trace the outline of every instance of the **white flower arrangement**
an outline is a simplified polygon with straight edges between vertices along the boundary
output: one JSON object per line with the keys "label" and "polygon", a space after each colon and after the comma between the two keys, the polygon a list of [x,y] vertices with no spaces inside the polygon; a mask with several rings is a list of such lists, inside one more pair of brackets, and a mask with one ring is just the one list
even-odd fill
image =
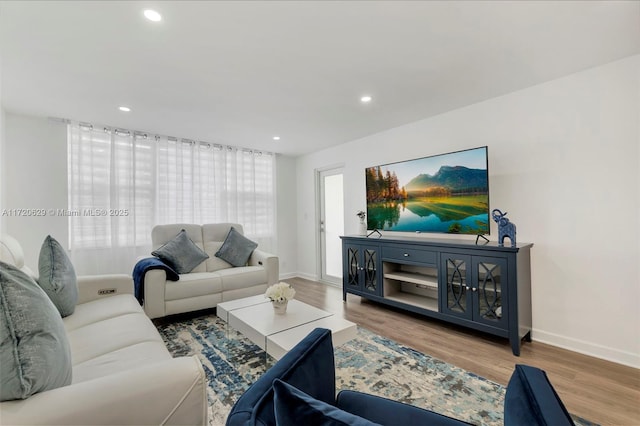
{"label": "white flower arrangement", "polygon": [[276,302],[280,303],[291,300],[295,295],[295,291],[291,285],[284,282],[280,282],[271,286],[266,290],[265,297],[270,299],[272,302]]}

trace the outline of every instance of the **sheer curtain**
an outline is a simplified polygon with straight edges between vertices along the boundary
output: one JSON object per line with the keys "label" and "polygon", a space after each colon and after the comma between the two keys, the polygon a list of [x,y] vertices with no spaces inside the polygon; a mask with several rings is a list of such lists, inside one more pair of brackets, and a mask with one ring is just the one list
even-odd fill
{"label": "sheer curtain", "polygon": [[275,158],[274,154],[188,140],[81,124],[68,124],[68,167],[69,189],[70,230],[69,240],[72,260],[79,274],[93,274],[115,272],[130,273],[138,257],[151,254],[151,230],[155,224],[233,222],[242,224],[246,235],[258,243],[261,249],[269,251],[275,247]]}

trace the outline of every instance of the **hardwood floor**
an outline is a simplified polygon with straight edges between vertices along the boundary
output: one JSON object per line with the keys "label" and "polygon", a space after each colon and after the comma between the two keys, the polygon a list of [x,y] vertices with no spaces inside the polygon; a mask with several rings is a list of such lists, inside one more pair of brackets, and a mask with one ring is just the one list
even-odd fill
{"label": "hardwood floor", "polygon": [[535,366],[544,370],[570,412],[589,420],[604,425],[640,425],[640,370],[580,354],[534,341],[523,343],[520,358],[513,355],[507,339],[503,339],[399,310],[351,295],[347,296],[347,302],[343,303],[341,289],[301,278],[286,279],[296,290],[296,299],[344,317],[369,330],[506,386],[515,364],[520,363]]}

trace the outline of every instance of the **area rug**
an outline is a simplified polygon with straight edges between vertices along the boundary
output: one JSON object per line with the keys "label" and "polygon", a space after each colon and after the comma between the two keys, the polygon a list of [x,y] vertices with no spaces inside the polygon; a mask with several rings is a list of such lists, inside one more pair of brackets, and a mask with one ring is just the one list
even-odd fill
{"label": "area rug", "polygon": [[[359,327],[357,338],[335,349],[336,375],[337,390],[350,389],[378,395],[431,410],[478,425],[501,425],[505,390],[502,386],[447,363],[433,358]],[[240,395],[265,372],[274,360],[246,338],[230,330],[214,313],[175,321],[156,323],[157,327],[169,350],[174,357],[196,355],[201,361],[208,380],[209,420],[212,426],[223,425],[230,410]]]}

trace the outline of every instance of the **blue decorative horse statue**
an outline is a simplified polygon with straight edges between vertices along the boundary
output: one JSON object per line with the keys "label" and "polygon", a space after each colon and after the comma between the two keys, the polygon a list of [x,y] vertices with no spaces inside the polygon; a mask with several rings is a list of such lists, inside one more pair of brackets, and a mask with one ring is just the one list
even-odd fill
{"label": "blue decorative horse statue", "polygon": [[492,217],[494,221],[498,224],[498,242],[500,246],[504,246],[504,238],[507,237],[511,240],[511,246],[514,247],[516,246],[516,228],[515,224],[511,222],[507,217],[506,219],[507,212],[503,213],[498,209],[494,209],[492,212]]}

